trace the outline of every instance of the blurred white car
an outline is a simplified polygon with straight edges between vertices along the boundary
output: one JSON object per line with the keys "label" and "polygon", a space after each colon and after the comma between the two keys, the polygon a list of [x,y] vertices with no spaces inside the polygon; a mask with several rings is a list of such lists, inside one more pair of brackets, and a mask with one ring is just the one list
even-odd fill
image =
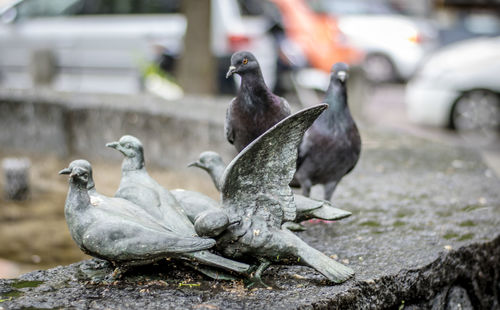
{"label": "blurred white car", "polygon": [[416,70],[424,57],[437,46],[437,32],[433,25],[426,21],[413,18],[399,14],[389,7],[386,2],[369,0],[310,0],[318,11],[327,13],[337,18],[339,28],[349,43],[365,52],[365,59],[362,65],[368,79],[374,82],[385,82],[399,79],[408,80]]}
{"label": "blurred white car", "polygon": [[[187,24],[185,16],[179,13],[181,0],[14,0],[0,11],[0,77],[8,78],[9,74],[24,76],[24,82],[28,83],[42,71],[65,74],[70,77],[74,75],[77,86],[87,83],[100,84],[103,90],[113,85],[104,85],[111,80],[98,80],[107,75],[132,76],[132,81],[140,85],[141,67],[146,63],[167,56],[172,63],[183,52],[183,41]],[[224,80],[231,54],[240,49],[246,49],[255,53],[261,64],[264,77],[271,86],[274,84],[277,59],[277,54],[273,39],[267,32],[268,28],[265,22],[256,17],[243,17],[236,0],[213,0],[211,4],[211,50],[217,60],[219,83],[234,83]],[[54,69],[46,68],[35,65],[41,59],[47,61]],[[117,92],[128,92],[124,83],[116,83]],[[90,78],[85,82],[85,73],[90,73]]]}
{"label": "blurred white car", "polygon": [[416,123],[444,127],[449,126],[460,131],[480,129],[497,131],[500,127],[500,37],[480,38],[463,41],[452,44],[438,51],[429,58],[407,85],[405,98],[409,119]]}

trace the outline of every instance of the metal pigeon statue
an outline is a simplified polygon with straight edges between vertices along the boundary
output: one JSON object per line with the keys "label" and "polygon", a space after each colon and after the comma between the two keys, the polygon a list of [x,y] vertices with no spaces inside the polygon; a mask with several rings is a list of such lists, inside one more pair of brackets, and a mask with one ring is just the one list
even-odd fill
{"label": "metal pigeon statue", "polygon": [[171,193],[156,182],[147,172],[145,165],[143,146],[140,140],[133,136],[125,135],[118,141],[107,143],[106,146],[117,150],[123,154],[124,158],[122,164],[122,176],[119,187],[114,196],[128,200],[138,205],[155,217],[160,218],[171,230],[191,236],[194,232],[193,226],[177,201]]}
{"label": "metal pigeon statue", "polygon": [[143,225],[157,229],[162,229],[160,230],[168,229],[160,220],[160,219],[150,214],[145,210],[137,205],[121,198],[108,197],[97,192],[93,178],[93,172],[91,164],[87,160],[79,159],[71,162],[67,168],[61,170],[58,174],[69,174],[76,169],[84,170],[88,172],[87,183],[87,189],[91,204],[95,207],[101,208],[116,214],[121,214],[127,217],[133,218],[137,221],[140,221]]}
{"label": "metal pigeon statue", "polygon": [[252,53],[245,51],[240,51],[232,55],[231,60],[231,65],[227,73],[226,78],[234,74],[241,75],[241,85],[237,95],[231,102],[226,112],[225,131],[226,137],[229,142],[234,145],[238,152],[270,128],[281,120],[290,115],[291,111],[288,102],[283,98],[273,94],[265,84],[258,61]]}
{"label": "metal pigeon statue", "polygon": [[343,63],[336,63],[332,68],[332,73],[329,87],[324,100],[330,107],[318,118],[306,132],[299,148],[297,163],[297,170],[294,178],[300,185],[303,195],[309,196],[311,186],[318,184],[324,184],[324,200],[330,200],[335,189],[340,180],[355,167],[360,155],[361,147],[361,139],[356,125],[350,113],[347,100],[346,82],[348,78],[349,66]]}
{"label": "metal pigeon statue", "polygon": [[194,229],[192,225],[198,214],[209,209],[218,208],[218,203],[205,195],[197,192],[185,190],[179,190],[169,191],[156,182],[148,173],[145,166],[145,160],[142,142],[136,137],[129,135],[123,135],[119,141],[107,143],[106,146],[113,148],[119,151],[125,156],[122,165],[122,178],[118,189],[115,196],[123,198],[132,202],[140,206],[153,216],[160,219],[164,224],[169,226],[174,231],[181,231],[187,234],[194,234]]}
{"label": "metal pigeon statue", "polygon": [[[293,222],[288,222],[282,223],[285,227],[293,231],[305,230],[305,228],[300,222],[311,219],[317,219],[333,221],[334,220],[340,220],[353,214],[351,212],[336,208],[328,201],[312,199],[298,194],[294,194],[294,199],[296,206],[297,215]],[[203,169],[209,174],[216,188],[220,192],[221,190],[221,180],[226,166],[222,158],[218,153],[211,151],[207,151],[200,154],[199,159],[188,165]]]}
{"label": "metal pigeon statue", "polygon": [[217,239],[217,248],[224,256],[239,259],[250,259],[259,264],[253,276],[254,283],[264,285],[261,279],[261,274],[271,263],[307,265],[317,270],[332,282],[341,283],[353,275],[352,270],[311,247],[290,231],[282,228],[283,221],[294,221],[297,212],[293,194],[289,184],[295,171],[298,146],[306,130],[328,105],[324,104],[303,110],[286,118],[274,126],[240,152],[227,167],[221,180],[222,210],[214,213],[208,212],[197,218],[195,228],[199,235],[209,235]]}
{"label": "metal pigeon statue", "polygon": [[65,205],[65,215],[69,230],[73,239],[83,252],[89,255],[109,261],[118,268],[114,272],[113,277],[123,269],[131,266],[148,264],[166,258],[173,257],[231,270],[240,273],[245,273],[250,269],[247,264],[236,262],[205,251],[215,245],[215,240],[171,231],[145,214],[143,209],[124,199],[107,197],[103,195],[95,196],[89,195],[88,185],[91,180],[90,164],[82,159],[71,163],[69,167],[61,170],[59,174],[69,174],[70,186]]}

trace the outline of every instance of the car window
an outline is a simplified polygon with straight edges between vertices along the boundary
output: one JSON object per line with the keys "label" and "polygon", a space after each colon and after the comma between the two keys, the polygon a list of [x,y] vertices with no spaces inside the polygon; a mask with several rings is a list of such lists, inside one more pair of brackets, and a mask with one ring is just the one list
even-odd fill
{"label": "car window", "polygon": [[315,11],[319,13],[326,13],[336,15],[363,14],[388,14],[395,13],[393,9],[385,3],[380,1],[352,0],[308,0],[307,2],[311,8]]}
{"label": "car window", "polygon": [[16,6],[17,10],[17,19],[20,20],[41,17],[51,17],[69,15],[73,14],[82,6],[83,2],[82,0],[26,0],[21,2]]}
{"label": "car window", "polygon": [[180,0],[86,0],[82,10],[79,14],[84,15],[118,14],[156,14],[175,13],[179,13],[180,9]]}

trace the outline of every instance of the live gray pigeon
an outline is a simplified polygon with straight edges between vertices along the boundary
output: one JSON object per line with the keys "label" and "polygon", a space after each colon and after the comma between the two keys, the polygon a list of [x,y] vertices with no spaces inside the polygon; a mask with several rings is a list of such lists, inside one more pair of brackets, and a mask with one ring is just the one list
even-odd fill
{"label": "live gray pigeon", "polygon": [[265,84],[258,61],[252,53],[245,51],[240,51],[232,55],[231,60],[231,65],[227,73],[226,78],[236,73],[241,76],[241,85],[236,97],[232,100],[226,112],[225,129],[226,138],[230,143],[234,145],[238,152],[263,133],[281,120],[290,115],[291,111],[288,103],[285,99],[274,94],[271,91]]}
{"label": "live gray pigeon", "polygon": [[[284,223],[286,227],[292,230],[303,230],[306,228],[296,223],[311,219],[334,220],[338,220],[350,216],[350,212],[333,207],[330,202],[308,198],[298,194],[294,194],[294,199],[297,210],[297,215],[294,221],[295,225],[288,222]],[[225,163],[218,153],[211,151],[208,151],[201,153],[198,160],[190,164],[189,166],[194,166],[205,170],[210,176],[217,190],[221,192],[221,184],[222,176],[226,167]]]}
{"label": "live gray pigeon", "polygon": [[[296,165],[297,149],[305,131],[326,107],[326,105],[320,105],[299,112],[281,121],[255,140],[236,156],[226,169],[221,181],[222,211],[214,215],[209,213],[195,221],[195,229],[202,235],[212,227],[220,234],[209,234],[217,239],[217,249],[226,257],[251,261],[259,264],[253,276],[254,283],[264,284],[261,279],[261,274],[271,263],[286,264],[300,264],[310,266],[318,271],[331,281],[338,283],[343,282],[353,275],[353,271],[310,246],[293,233],[281,226],[284,221],[293,221],[297,215],[293,194],[289,184],[294,174]],[[226,216],[224,221],[217,219]]]}
{"label": "live gray pigeon", "polygon": [[71,236],[83,252],[92,256],[110,261],[117,267],[116,273],[120,268],[148,264],[162,259],[171,257],[184,259],[243,273],[248,271],[249,265],[229,260],[211,253],[205,250],[213,247],[216,242],[212,239],[199,237],[195,235],[191,236],[174,232],[159,226],[155,223],[141,217],[142,213],[134,214],[123,212],[123,208],[128,210],[141,209],[130,202],[120,198],[113,198],[100,195],[99,199],[92,201],[88,188],[90,173],[85,162],[79,161],[60,171],[60,174],[69,174],[70,186],[65,205],[65,216]]}
{"label": "live gray pigeon", "polygon": [[361,149],[361,139],[356,125],[351,115],[347,101],[346,82],[348,77],[349,67],[343,63],[336,63],[333,67],[329,87],[326,93],[324,102],[329,105],[328,109],[318,118],[306,132],[299,149],[295,179],[301,186],[303,195],[309,196],[311,187],[316,184],[324,184],[324,199],[329,201],[339,181],[354,168],[359,158]]}

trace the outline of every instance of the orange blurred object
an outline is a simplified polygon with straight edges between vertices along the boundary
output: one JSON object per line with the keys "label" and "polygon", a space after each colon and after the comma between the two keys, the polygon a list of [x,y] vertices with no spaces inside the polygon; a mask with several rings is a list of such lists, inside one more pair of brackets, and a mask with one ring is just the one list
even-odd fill
{"label": "orange blurred object", "polygon": [[269,0],[277,5],[281,13],[286,34],[289,39],[300,46],[307,59],[312,67],[328,72],[330,72],[332,65],[337,62],[344,62],[351,65],[356,65],[362,62],[363,56],[362,52],[346,43],[342,33],[338,27],[335,18],[312,11],[303,0]]}

